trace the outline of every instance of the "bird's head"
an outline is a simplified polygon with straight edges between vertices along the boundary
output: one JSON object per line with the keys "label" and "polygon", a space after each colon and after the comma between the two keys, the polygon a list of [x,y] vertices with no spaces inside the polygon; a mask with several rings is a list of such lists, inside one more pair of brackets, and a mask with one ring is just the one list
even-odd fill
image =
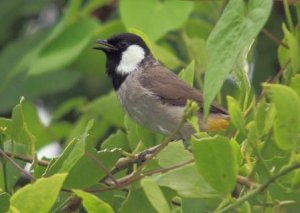
{"label": "bird's head", "polygon": [[112,76],[117,75],[121,75],[125,76],[136,70],[141,63],[147,56],[151,56],[151,52],[143,40],[138,36],[134,34],[128,33],[123,33],[111,37],[105,40],[97,40],[96,42],[101,45],[93,48],[95,49],[102,50],[106,54],[107,58],[106,67],[108,75]]}

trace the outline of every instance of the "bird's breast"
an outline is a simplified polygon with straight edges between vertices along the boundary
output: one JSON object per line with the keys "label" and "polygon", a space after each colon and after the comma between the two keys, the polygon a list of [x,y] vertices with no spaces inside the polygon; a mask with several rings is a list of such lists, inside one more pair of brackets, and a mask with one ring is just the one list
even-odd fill
{"label": "bird's breast", "polygon": [[149,129],[153,131],[158,132],[165,134],[170,134],[176,127],[180,121],[183,114],[183,107],[171,106],[162,103],[159,97],[154,94],[150,91],[142,87],[139,83],[138,79],[138,75],[129,75],[117,91],[118,97],[123,107],[128,113],[133,120]]}

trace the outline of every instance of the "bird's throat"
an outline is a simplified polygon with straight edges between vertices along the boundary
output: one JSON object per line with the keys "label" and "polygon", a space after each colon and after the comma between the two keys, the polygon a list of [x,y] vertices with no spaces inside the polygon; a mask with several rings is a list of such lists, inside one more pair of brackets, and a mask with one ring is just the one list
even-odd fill
{"label": "bird's throat", "polygon": [[125,75],[115,74],[112,76],[111,77],[113,86],[115,90],[115,91],[119,91],[118,90],[122,84],[126,79],[128,75],[128,74]]}

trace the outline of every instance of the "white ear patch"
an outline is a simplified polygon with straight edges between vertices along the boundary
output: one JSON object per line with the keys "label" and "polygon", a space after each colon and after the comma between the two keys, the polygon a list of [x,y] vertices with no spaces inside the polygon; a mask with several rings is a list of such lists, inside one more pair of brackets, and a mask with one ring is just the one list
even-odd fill
{"label": "white ear patch", "polygon": [[145,55],[145,52],[143,48],[138,45],[130,45],[122,54],[121,60],[120,63],[117,68],[117,72],[121,74],[128,74],[136,69],[140,62],[144,59]]}

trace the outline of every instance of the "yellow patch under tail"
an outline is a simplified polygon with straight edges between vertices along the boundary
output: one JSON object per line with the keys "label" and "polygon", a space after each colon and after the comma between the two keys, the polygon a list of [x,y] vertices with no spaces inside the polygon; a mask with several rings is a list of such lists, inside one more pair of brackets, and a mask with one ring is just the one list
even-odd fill
{"label": "yellow patch under tail", "polygon": [[215,117],[209,117],[206,124],[206,128],[208,132],[212,132],[226,130],[228,126],[229,122],[229,120],[225,118]]}

